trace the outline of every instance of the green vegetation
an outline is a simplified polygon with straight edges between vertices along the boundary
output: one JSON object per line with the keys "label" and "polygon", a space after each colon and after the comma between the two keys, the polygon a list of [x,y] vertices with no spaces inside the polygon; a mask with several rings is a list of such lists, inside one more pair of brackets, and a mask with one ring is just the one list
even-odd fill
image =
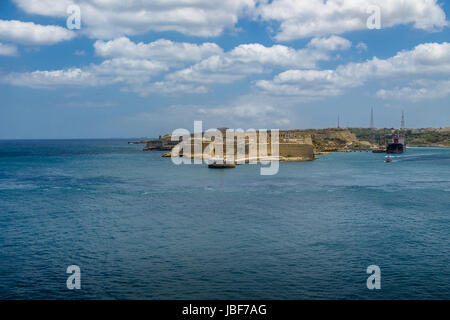
{"label": "green vegetation", "polygon": [[[408,146],[439,147],[450,147],[450,128],[437,129],[433,128],[426,128],[424,129],[406,129],[401,131],[406,136],[407,144]],[[383,146],[391,140],[393,134],[400,131],[399,130],[391,128],[378,129],[362,128],[348,128],[350,132],[354,133],[360,141],[367,141]]]}

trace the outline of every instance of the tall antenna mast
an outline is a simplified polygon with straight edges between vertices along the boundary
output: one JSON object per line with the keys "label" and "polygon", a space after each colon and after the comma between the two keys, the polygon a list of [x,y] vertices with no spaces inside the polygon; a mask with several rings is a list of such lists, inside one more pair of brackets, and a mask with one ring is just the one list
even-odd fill
{"label": "tall antenna mast", "polygon": [[403,109],[402,112],[402,117],[401,124],[401,128],[403,131],[406,127],[405,117],[405,113]]}
{"label": "tall antenna mast", "polygon": [[370,128],[373,129],[374,129],[375,125],[374,124],[374,119],[373,106],[371,109],[371,113]]}
{"label": "tall antenna mast", "polygon": [[340,128],[340,116],[338,113],[338,119],[337,128]]}

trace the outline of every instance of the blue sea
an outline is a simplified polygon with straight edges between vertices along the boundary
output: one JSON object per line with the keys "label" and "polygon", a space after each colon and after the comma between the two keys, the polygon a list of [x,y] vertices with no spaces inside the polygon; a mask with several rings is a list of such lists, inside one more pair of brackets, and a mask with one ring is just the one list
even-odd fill
{"label": "blue sea", "polygon": [[[169,158],[161,158],[162,152],[141,152],[142,145],[128,145],[126,140],[47,140],[43,141],[0,141],[0,299],[450,299],[450,149],[417,148],[395,157],[393,163],[383,163],[384,155],[364,152],[321,155],[316,162],[282,163],[276,176],[261,176],[258,165],[243,165],[229,170],[212,170],[203,165],[174,165]],[[81,290],[68,290],[66,268],[77,264],[81,270]],[[368,265],[378,265],[381,270],[381,290],[367,290]]]}

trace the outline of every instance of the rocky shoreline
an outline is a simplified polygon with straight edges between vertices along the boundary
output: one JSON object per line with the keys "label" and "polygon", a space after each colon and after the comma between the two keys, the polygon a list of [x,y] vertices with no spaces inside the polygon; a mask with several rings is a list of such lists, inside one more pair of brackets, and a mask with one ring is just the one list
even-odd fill
{"label": "rocky shoreline", "polygon": [[[376,146],[369,142],[360,140],[347,129],[334,128],[328,129],[302,130],[299,129],[285,130],[279,131],[279,160],[292,162],[309,161],[317,160],[317,155],[326,154],[333,152],[369,151]],[[145,144],[143,151],[170,151],[163,154],[162,157],[170,157],[172,151],[179,142],[177,141],[172,141],[172,135],[167,134],[156,139],[134,141],[130,141],[129,144]],[[212,141],[202,139],[202,150],[206,150],[206,148]],[[211,154],[196,155],[200,156],[204,159],[210,159],[215,156]],[[245,141],[246,149],[246,154],[248,159],[248,151],[249,138]],[[194,144],[194,138],[192,137],[191,143]],[[191,157],[197,156],[192,153]]]}
{"label": "rocky shoreline", "polygon": [[[300,130],[302,129],[282,130],[279,131],[279,139],[280,161],[313,161],[320,155],[325,155],[334,152],[345,152],[372,151],[376,152],[385,148],[387,142],[397,130],[395,129],[380,129],[356,128],[338,128],[316,129]],[[407,138],[407,145],[411,147],[427,147],[450,148],[450,128],[438,129],[431,128],[427,129],[407,129],[403,131]],[[145,139],[137,141],[130,141],[129,144],[145,144],[143,151],[167,151],[161,157],[171,157],[171,152],[179,142],[177,141],[172,141],[172,134],[167,134],[156,139]],[[202,140],[202,151],[213,141],[206,140]],[[202,153],[201,157],[204,159],[211,159],[215,155]],[[199,156],[192,152],[191,157]],[[195,142],[192,137],[192,144]],[[246,145],[250,142],[247,140]]]}

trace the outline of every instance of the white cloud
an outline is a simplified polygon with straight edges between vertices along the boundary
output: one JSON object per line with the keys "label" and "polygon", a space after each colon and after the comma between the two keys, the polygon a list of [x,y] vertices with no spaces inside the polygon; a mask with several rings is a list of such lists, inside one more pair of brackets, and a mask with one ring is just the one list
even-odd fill
{"label": "white cloud", "polygon": [[113,59],[104,61],[99,65],[93,65],[89,67],[96,76],[101,79],[105,79],[105,83],[112,82],[141,83],[149,81],[154,76],[168,69],[168,68],[164,63],[140,59],[115,58]]}
{"label": "white cloud", "polygon": [[352,45],[352,43],[348,40],[344,38],[337,36],[334,35],[329,37],[315,38],[311,40],[308,46],[312,48],[314,48],[318,49],[322,51],[324,51],[349,50]]}
{"label": "white cloud", "polygon": [[[188,63],[197,62],[212,56],[221,56],[224,50],[214,43],[209,43],[197,44],[182,42],[175,42],[168,40],[160,39],[150,43],[136,43],[125,37],[121,37],[110,41],[103,41],[99,40],[95,42],[94,46],[97,55],[110,58],[125,57],[133,59],[143,59],[147,61],[158,62],[167,66],[167,68],[178,68],[183,67]],[[159,81],[152,83],[145,83],[130,89],[142,95],[147,95],[154,92],[171,95],[180,93],[203,94],[208,91],[206,87],[201,85],[199,86],[188,83],[178,83],[169,79],[165,81]]]}
{"label": "white cloud", "polygon": [[152,59],[160,61],[176,62],[179,61],[198,61],[212,55],[221,54],[223,51],[217,44],[213,43],[194,44],[190,43],[175,42],[168,40],[162,39],[149,43],[135,43],[125,37],[121,37],[107,42],[99,40],[95,42],[94,46],[96,54],[103,57],[123,57],[141,59]]}
{"label": "white cloud", "polygon": [[30,14],[35,14],[63,19],[67,17],[67,7],[74,3],[80,6],[83,26],[80,32],[97,39],[110,39],[141,34],[151,31],[161,32],[168,31],[175,31],[188,35],[207,37],[219,36],[227,29],[231,31],[242,17],[252,17],[266,21],[276,21],[281,24],[276,36],[277,41],[288,41],[301,38],[339,34],[351,31],[367,29],[367,19],[371,16],[367,12],[367,8],[372,5],[379,6],[381,10],[381,23],[383,28],[406,24],[412,24],[416,29],[435,30],[447,26],[446,15],[436,0],[327,0],[225,0],[136,0],[128,1],[114,0],[13,0],[21,9]]}
{"label": "white cloud", "polygon": [[17,46],[0,43],[0,56],[16,56],[18,55],[18,51]]}
{"label": "white cloud", "polygon": [[280,95],[288,95],[310,97],[324,97],[342,94],[344,89],[361,86],[370,81],[381,79],[394,79],[397,81],[409,81],[417,77],[450,75],[450,43],[429,43],[416,46],[413,50],[400,52],[395,56],[385,60],[374,58],[362,63],[351,63],[340,66],[334,70],[288,70],[277,75],[272,81],[262,80],[255,83],[257,87],[271,94]]}
{"label": "white cloud", "polygon": [[240,62],[245,64],[250,63],[257,63],[268,66],[291,67],[301,67],[312,68],[316,66],[316,62],[320,60],[325,60],[329,57],[325,53],[319,51],[314,54],[308,49],[302,49],[298,50],[282,45],[275,45],[271,47],[266,47],[260,44],[254,43],[256,44],[243,44],[233,49],[228,55],[232,63]]}
{"label": "white cloud", "polygon": [[[312,39],[305,48],[297,50],[286,46],[278,45],[268,47],[258,44],[244,44],[226,52],[214,44],[193,44],[159,40],[149,43],[134,43],[125,37],[107,42],[99,41],[95,44],[96,51],[99,55],[110,58],[98,64],[93,64],[79,68],[6,74],[0,81],[14,85],[41,88],[60,86],[97,86],[115,84],[121,84],[123,89],[145,95],[156,93],[172,95],[185,93],[202,94],[208,92],[208,86],[212,84],[227,84],[255,74],[269,74],[274,69],[293,68],[277,74],[272,80],[260,80],[255,82],[255,86],[264,95],[291,97],[300,97],[306,101],[343,94],[346,89],[361,86],[369,82],[382,79],[396,81],[396,85],[405,87],[396,91],[407,93],[415,88],[408,84],[416,78],[433,78],[450,75],[450,43],[427,43],[416,46],[413,50],[400,52],[388,59],[379,59],[375,57],[365,62],[340,65],[336,69],[326,70],[317,69],[317,61],[330,59],[332,50],[346,50],[352,45],[348,40],[334,36],[333,37]],[[378,96],[384,98],[393,97],[400,94],[391,90],[379,91]],[[194,62],[200,60],[186,69],[185,64]],[[422,93],[431,92],[428,86],[428,91],[420,90]],[[429,98],[437,95],[430,93]]]}
{"label": "white cloud", "polygon": [[404,87],[396,87],[393,89],[382,89],[377,92],[377,97],[388,100],[406,100],[416,102],[428,99],[433,99],[442,98],[446,97],[450,95],[450,80],[419,80],[413,82],[410,86]]}
{"label": "white cloud", "polygon": [[207,84],[218,83],[227,84],[244,78],[251,74],[259,74],[264,72],[264,68],[262,65],[255,63],[245,63],[236,61],[229,57],[216,55],[208,58],[186,69],[180,70],[166,76],[167,80],[175,82],[193,82]]}
{"label": "white cloud", "polygon": [[16,4],[25,11],[29,13],[41,15],[54,16],[64,16],[69,5],[73,4],[75,1],[67,0],[57,0],[59,1],[51,0],[40,0],[36,1],[24,0],[13,0]]}
{"label": "white cloud", "polygon": [[55,0],[12,0],[23,10],[28,13],[61,18],[66,17],[66,9],[70,4],[75,3],[80,6],[81,10],[83,27],[81,31],[87,33],[90,37],[104,39],[116,38],[125,35],[135,35],[144,33],[148,31],[175,31],[189,35],[207,37],[218,36],[226,29],[233,29],[239,18],[254,7],[256,0],[135,0],[131,1],[113,0],[80,0],[76,1],[62,0],[55,4]]}
{"label": "white cloud", "polygon": [[[135,43],[124,37],[109,41],[97,41],[94,45],[97,55],[108,59],[99,64],[92,64],[86,67],[10,74],[3,77],[2,81],[13,85],[34,87],[75,86],[95,86],[121,83],[125,85],[125,89],[144,95],[155,93],[171,95],[179,93],[204,94],[209,91],[206,85],[231,83],[254,74],[268,73],[273,68],[284,68],[288,67],[305,68],[316,68],[317,61],[330,59],[331,50],[346,50],[351,46],[351,42],[341,37],[334,36],[329,38],[313,39],[305,48],[297,50],[283,45],[275,45],[271,47],[266,47],[260,44],[244,44],[226,52],[214,43],[193,44],[189,43],[179,43],[162,39],[149,43]],[[155,79],[155,76],[163,76],[163,79]],[[187,63],[195,63],[186,68]],[[173,69],[177,70],[167,74]]]}
{"label": "white cloud", "polygon": [[[214,43],[195,44],[187,43],[180,43],[162,39],[147,44],[143,43],[135,43],[127,38],[123,37],[108,42],[97,41],[94,45],[97,54],[108,59],[100,63],[78,68],[70,68],[59,70],[40,70],[32,72],[18,73],[13,73],[3,76],[0,81],[18,86],[25,86],[37,88],[46,88],[60,86],[98,86],[119,83],[126,85],[123,89],[145,95],[156,92],[163,94],[190,93],[203,94],[208,91],[206,86],[175,82],[168,79],[164,81],[155,81],[155,77],[174,68],[183,68],[189,63],[195,62],[214,54],[222,54],[223,50]],[[85,54],[78,51],[74,54]]]}
{"label": "white cloud", "polygon": [[0,20],[0,40],[30,45],[51,45],[63,41],[70,40],[75,37],[75,33],[62,27],[49,25],[45,26],[33,23],[34,22],[25,22],[14,20]]}
{"label": "white cloud", "polygon": [[271,1],[263,0],[263,4],[258,7],[257,14],[262,20],[269,21],[274,20],[280,22],[280,28],[275,38],[280,41],[288,41],[301,38],[334,34],[340,34],[351,31],[367,29],[367,19],[371,16],[367,12],[367,8],[372,5],[380,7],[381,11],[381,27],[385,28],[403,24],[413,24],[414,28],[429,30],[439,29],[447,25],[445,13],[435,0],[355,0],[275,0]]}
{"label": "white cloud", "polygon": [[351,47],[351,42],[341,37],[334,36],[329,38],[312,39],[306,48],[296,50],[292,48],[282,45],[275,45],[271,47],[267,47],[257,43],[239,45],[230,51],[220,55],[214,55],[194,65],[182,70],[177,71],[167,76],[167,79],[173,81],[179,81],[205,83],[230,83],[244,78],[253,74],[259,74],[270,71],[270,68],[284,68],[288,67],[301,68],[316,68],[318,61],[330,60],[330,51],[341,50],[345,50]]}
{"label": "white cloud", "polygon": [[37,71],[22,73],[11,73],[0,78],[0,82],[7,83],[17,86],[24,86],[36,88],[41,88],[65,85],[73,85],[84,86],[96,83],[94,75],[90,72],[79,68],[69,68],[71,69],[47,71]]}
{"label": "white cloud", "polygon": [[92,65],[82,68],[72,68],[59,70],[45,71],[37,71],[21,73],[11,73],[0,78],[1,82],[19,86],[23,86],[37,88],[48,88],[62,86],[80,86],[78,87],[109,85],[109,84],[120,83],[130,85],[139,85],[149,81],[154,76],[168,69],[166,65],[146,60],[137,60],[122,58],[107,60],[98,65]]}
{"label": "white cloud", "polygon": [[[96,86],[120,83],[125,84],[125,90],[136,92],[143,95],[156,92],[164,94],[189,93],[203,94],[208,91],[206,87],[187,83],[178,83],[170,80],[153,82],[154,77],[175,68],[185,67],[189,63],[196,62],[212,55],[222,54],[223,50],[214,43],[195,44],[187,43],[180,43],[162,39],[147,44],[143,43],[134,43],[127,38],[123,37],[108,42],[98,41],[94,44],[97,55],[108,58],[99,64],[93,64],[79,68],[70,68],[59,70],[40,70],[32,72],[18,73],[12,73],[2,77],[1,82],[19,86],[25,86],[37,88],[43,88],[59,86]],[[75,54],[84,54],[84,52],[75,52]]]}

